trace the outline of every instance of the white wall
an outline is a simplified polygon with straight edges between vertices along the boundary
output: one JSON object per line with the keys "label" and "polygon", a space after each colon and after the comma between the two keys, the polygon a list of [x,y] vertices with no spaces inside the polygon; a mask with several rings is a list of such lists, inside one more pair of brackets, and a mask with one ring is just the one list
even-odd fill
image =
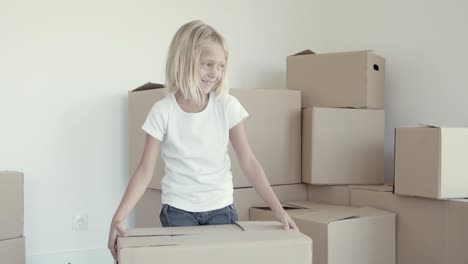
{"label": "white wall", "polygon": [[461,0],[417,0],[413,1],[395,0],[357,0],[353,1],[339,0],[322,0],[321,5],[321,35],[322,51],[340,51],[372,49],[386,58],[385,108],[386,114],[386,179],[393,179],[393,162],[394,128],[425,123],[468,127],[468,110],[467,106],[468,90],[467,64],[468,60],[468,36],[467,32],[468,20],[468,2]]}
{"label": "white wall", "polygon": [[[125,1],[1,0],[0,8],[0,170],[19,170],[25,173],[25,232],[29,264],[100,263],[112,263],[106,247],[110,219],[123,193],[128,179],[127,150],[127,91],[148,81],[162,82],[165,56],[171,37],[182,24],[194,19],[201,19],[217,28],[226,37],[231,49],[230,81],[232,87],[253,88],[285,88],[285,57],[304,48],[320,47],[319,12],[319,0],[272,1],[262,0],[251,1],[247,0],[217,1],[213,0],[145,1]],[[72,230],[72,216],[77,213],[87,213],[89,223],[88,231],[78,232]]]}

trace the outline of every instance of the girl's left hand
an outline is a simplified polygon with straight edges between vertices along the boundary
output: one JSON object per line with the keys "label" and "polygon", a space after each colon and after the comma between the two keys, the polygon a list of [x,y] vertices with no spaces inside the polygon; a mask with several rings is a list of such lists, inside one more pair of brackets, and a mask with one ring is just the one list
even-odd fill
{"label": "girl's left hand", "polygon": [[294,229],[298,231],[300,231],[299,230],[295,222],[294,221],[284,209],[282,209],[274,213],[275,217],[282,223],[284,229]]}

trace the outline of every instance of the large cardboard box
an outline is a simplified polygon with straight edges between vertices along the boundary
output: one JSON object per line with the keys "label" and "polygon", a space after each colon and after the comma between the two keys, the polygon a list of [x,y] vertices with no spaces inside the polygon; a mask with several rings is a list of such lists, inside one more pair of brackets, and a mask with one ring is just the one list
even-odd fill
{"label": "large cardboard box", "polygon": [[323,203],[335,205],[346,206],[350,206],[350,190],[349,185],[333,185],[329,186],[317,185],[313,185],[307,184],[307,200],[312,201],[316,203]]}
{"label": "large cardboard box", "polygon": [[430,126],[414,127],[396,128],[395,133],[395,193],[403,195],[417,196],[440,199],[457,198],[463,198],[468,197],[468,128],[450,128]]}
{"label": "large cardboard box", "polygon": [[448,203],[449,208],[448,213],[448,221],[447,225],[448,229],[448,237],[447,250],[448,250],[446,255],[449,260],[444,263],[459,264],[464,264],[468,263],[468,253],[467,249],[468,241],[468,199],[460,199],[458,200],[453,200]]}
{"label": "large cardboard box", "polygon": [[129,230],[128,237],[118,237],[118,264],[147,264],[160,263],[183,264],[189,263],[196,264],[220,264],[258,263],[281,264],[287,263],[304,264],[311,264],[312,250],[312,242],[310,238],[294,230],[282,230],[280,223],[268,222],[264,223],[254,222],[239,222],[235,225],[230,225],[164,228],[141,229]]}
{"label": "large cardboard box", "polygon": [[[147,189],[135,208],[135,223],[136,227],[156,227],[161,226],[159,215],[162,208],[161,197],[161,190],[151,189]],[[234,189],[233,197],[234,199],[234,205],[238,214],[240,222],[249,220],[249,208],[255,206],[266,206],[263,200],[252,187],[248,188],[242,188]],[[286,185],[272,186],[273,190],[280,201],[302,200],[306,200],[306,184],[294,184],[292,185]]]}
{"label": "large cardboard box", "polygon": [[23,235],[24,217],[24,208],[23,177],[22,173],[14,171],[0,171],[0,240],[20,237]]}
{"label": "large cardboard box", "polygon": [[[229,93],[236,97],[247,111],[250,116],[244,121],[248,140],[257,159],[263,167],[271,185],[293,184],[301,183],[301,102],[300,92],[285,89],[281,90],[243,89],[231,89]],[[168,90],[160,85],[149,83],[128,93],[129,107],[129,174],[133,173],[139,162],[143,151],[145,140],[145,133],[141,128],[153,104],[168,94]],[[228,153],[231,160],[231,166],[234,187],[247,187],[251,186],[241,169],[231,145],[229,145]],[[150,187],[156,189],[161,189],[161,180],[164,175],[164,162],[159,157]],[[274,141],[274,146],[270,143]]]}
{"label": "large cardboard box", "polygon": [[302,91],[302,107],[307,108],[316,106],[329,107],[344,107],[384,109],[384,103],[383,97],[384,93],[385,63],[385,59],[368,51],[347,52],[320,54],[316,54],[310,51],[306,51],[287,57],[287,88]]}
{"label": "large cardboard box", "polygon": [[350,197],[351,193],[351,189],[377,190],[380,191],[393,192],[393,186],[387,185],[335,185],[331,186],[315,185],[311,185],[307,184],[307,200],[317,203],[323,203],[335,205],[346,206],[351,206],[351,202]]}
{"label": "large cardboard box", "polygon": [[0,240],[0,263],[11,264],[24,264],[26,263],[25,258],[25,238],[23,237],[19,237],[19,238]]}
{"label": "large cardboard box", "polygon": [[[447,216],[461,214],[461,210],[457,213],[453,214],[454,210],[449,210],[449,201],[394,195],[391,191],[355,189],[351,189],[351,206],[370,206],[396,213],[397,217],[397,264],[407,264],[422,263],[426,264],[455,263],[468,263],[466,262],[448,261],[457,253],[459,259],[467,259],[466,242],[466,237],[462,237],[466,232],[466,222],[458,222],[463,219],[452,217],[451,224]],[[457,233],[459,241],[465,241],[462,249],[456,247],[448,249],[449,247],[454,246],[452,241],[456,241],[448,237],[448,232]],[[452,253],[447,254],[447,249]]]}
{"label": "large cardboard box", "polygon": [[[313,253],[313,264],[339,264],[343,263],[354,264],[373,264],[377,263],[384,264],[395,264],[395,214],[368,207],[356,208],[310,203],[312,202],[287,202],[284,207],[296,223],[300,231],[312,238],[314,242]],[[274,220],[273,214],[269,209],[261,208],[251,208],[250,213],[250,220],[256,220],[261,221],[270,220]]]}
{"label": "large cardboard box", "polygon": [[[155,103],[169,94],[169,90],[162,85],[154,83],[148,83],[133,90],[128,93],[128,143],[129,175],[131,176],[135,171],[140,161],[143,152],[146,139],[146,134],[141,128],[150,110]],[[160,155],[156,163],[153,175],[153,179],[149,187],[161,189],[161,180],[164,174],[164,169],[165,165]]]}
{"label": "large cardboard box", "polygon": [[383,184],[384,180],[384,110],[363,109],[329,108],[314,107],[303,110],[303,121],[302,178],[303,182],[311,184]]}

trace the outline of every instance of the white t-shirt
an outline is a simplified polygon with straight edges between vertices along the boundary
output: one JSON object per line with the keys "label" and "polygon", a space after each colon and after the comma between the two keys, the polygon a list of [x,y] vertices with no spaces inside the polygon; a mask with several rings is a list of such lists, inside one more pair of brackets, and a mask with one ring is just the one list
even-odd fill
{"label": "white t-shirt", "polygon": [[208,104],[200,113],[189,113],[182,110],[178,104],[174,94],[170,94],[154,104],[142,128],[147,133],[162,142],[161,147],[161,156],[165,164],[165,175],[162,180],[162,203],[184,210],[192,212],[200,212],[218,209],[233,203],[233,186],[229,155],[228,157],[229,130],[249,115],[236,98],[229,94],[217,96],[210,92]]}

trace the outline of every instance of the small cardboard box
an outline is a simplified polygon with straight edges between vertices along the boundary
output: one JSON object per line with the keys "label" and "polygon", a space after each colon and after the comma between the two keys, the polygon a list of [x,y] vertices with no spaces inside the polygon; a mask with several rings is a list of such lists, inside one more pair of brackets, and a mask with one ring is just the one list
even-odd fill
{"label": "small cardboard box", "polygon": [[[263,167],[271,185],[294,184],[301,183],[301,102],[300,92],[284,89],[280,90],[266,89],[230,89],[230,94],[237,98],[250,115],[245,121],[246,134],[252,150],[257,159]],[[144,148],[145,140],[145,133],[141,128],[153,104],[167,95],[169,90],[158,84],[149,83],[128,93],[129,129],[129,173],[132,174],[138,165]],[[251,187],[240,166],[231,145],[229,143],[228,152],[231,162],[231,167],[234,187]],[[149,188],[161,189],[161,181],[164,175],[164,163],[159,156]],[[274,147],[270,142],[275,142]]]}
{"label": "small cardboard box", "polygon": [[395,128],[395,193],[402,195],[417,196],[439,199],[460,198],[464,198],[468,197],[468,128],[452,128],[433,126],[421,126],[417,127]]}
{"label": "small cardboard box", "polygon": [[0,261],[1,263],[10,264],[24,264],[26,263],[25,256],[25,238],[23,237],[19,237],[19,238],[0,240]]}
{"label": "small cardboard box", "polygon": [[[300,231],[314,240],[313,257],[313,264],[342,264],[340,263],[357,264],[395,264],[395,214],[368,207],[356,208],[318,204],[307,202],[288,202],[284,204],[286,210],[297,224]],[[251,208],[250,213],[250,220],[257,220],[261,221],[274,219],[272,212],[268,209],[262,208]]]}
{"label": "small cardboard box", "polygon": [[320,54],[307,50],[287,57],[287,88],[302,91],[302,108],[308,108],[316,106],[325,107],[342,107],[365,108],[384,109],[384,103],[383,97],[384,93],[385,63],[385,59],[368,51],[344,52]]}
{"label": "small cardboard box", "polygon": [[312,107],[303,110],[302,173],[302,181],[305,183],[321,185],[352,184],[384,184],[384,110]]}
{"label": "small cardboard box", "polygon": [[[161,191],[154,189],[147,189],[135,208],[135,223],[136,227],[156,227],[161,226],[159,215],[162,207],[161,198]],[[240,221],[245,221],[249,220],[249,208],[255,206],[267,206],[254,189],[253,186],[249,188],[242,188],[234,189],[233,194],[234,204]],[[292,185],[286,185],[272,186],[273,190],[280,201],[301,200],[306,200],[306,184],[294,184]]]}
{"label": "small cardboard box", "polygon": [[0,240],[20,237],[23,235],[24,219],[24,206],[23,175],[21,172],[11,171],[0,171]]}
{"label": "small cardboard box", "polygon": [[282,226],[278,223],[272,222],[239,222],[235,225],[202,226],[190,227],[158,228],[129,230],[127,237],[118,237],[118,264],[147,264],[160,263],[183,264],[189,263],[194,264],[221,264],[258,263],[281,264],[287,263],[304,264],[309,264],[312,256],[312,242],[310,238],[294,230],[282,230]]}

